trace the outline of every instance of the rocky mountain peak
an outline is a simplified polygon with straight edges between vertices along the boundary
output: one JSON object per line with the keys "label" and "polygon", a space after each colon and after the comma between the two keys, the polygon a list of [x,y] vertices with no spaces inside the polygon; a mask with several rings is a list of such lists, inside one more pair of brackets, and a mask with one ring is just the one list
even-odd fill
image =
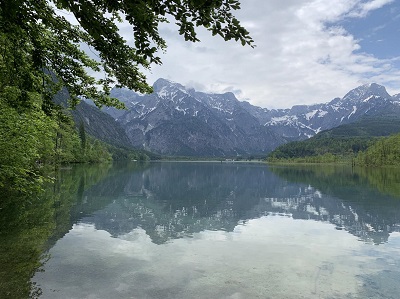
{"label": "rocky mountain peak", "polygon": [[384,98],[389,98],[391,97],[387,92],[384,86],[374,83],[368,83],[370,84],[365,84],[358,87],[350,91],[342,98],[341,102],[343,103],[347,102],[351,103],[355,103],[369,100],[370,99],[375,97],[376,99],[377,97]]}
{"label": "rocky mountain peak", "polygon": [[161,79],[156,80],[153,85],[153,89],[156,93],[166,89],[171,91],[172,90],[180,90],[186,92],[188,92],[187,88],[184,86],[178,83],[171,81],[167,79],[159,78]]}
{"label": "rocky mountain peak", "polygon": [[180,84],[166,79],[161,78],[154,82],[153,86],[154,94],[156,94],[159,98],[169,100],[176,100],[177,97],[181,98],[186,95],[189,95],[189,90],[184,86]]}

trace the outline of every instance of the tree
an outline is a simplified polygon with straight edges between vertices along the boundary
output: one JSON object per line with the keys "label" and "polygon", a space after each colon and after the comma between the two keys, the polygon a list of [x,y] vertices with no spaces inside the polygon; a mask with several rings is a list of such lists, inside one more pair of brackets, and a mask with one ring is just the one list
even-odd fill
{"label": "tree", "polygon": [[79,126],[79,135],[81,142],[81,146],[83,153],[85,152],[86,144],[86,136],[85,127],[83,122],[81,122]]}
{"label": "tree", "polygon": [[[198,42],[195,27],[206,27],[214,35],[220,35],[226,40],[234,39],[245,45],[253,46],[253,41],[248,32],[233,15],[232,11],[240,9],[239,0],[173,0],[167,1],[157,0],[121,0],[117,1],[97,0],[0,0],[0,32],[6,40],[10,41],[11,47],[8,51],[13,54],[15,65],[9,70],[10,74],[27,76],[24,87],[30,91],[33,87],[45,95],[48,103],[50,95],[60,88],[61,82],[66,86],[71,95],[71,105],[76,105],[81,97],[91,98],[97,106],[107,105],[121,107],[118,101],[109,97],[109,91],[114,84],[144,93],[151,92],[151,88],[147,83],[144,75],[139,67],[150,68],[151,64],[162,64],[156,52],[166,50],[166,41],[159,35],[158,24],[168,22],[167,16],[174,18],[179,32],[187,41]],[[124,21],[130,24],[133,31],[134,45],[129,45],[119,33],[117,23]],[[79,47],[82,43],[86,44],[98,53],[99,61],[92,59]],[[62,10],[74,15],[80,26],[72,25],[62,14]],[[104,73],[104,78],[99,80],[88,74],[87,69]],[[43,73],[44,68],[55,75],[57,79]],[[98,86],[103,87],[99,92]]]}

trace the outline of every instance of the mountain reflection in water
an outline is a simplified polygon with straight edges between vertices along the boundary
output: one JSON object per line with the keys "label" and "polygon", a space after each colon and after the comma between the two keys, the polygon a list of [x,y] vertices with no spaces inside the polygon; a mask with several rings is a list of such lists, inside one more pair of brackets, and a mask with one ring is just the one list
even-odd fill
{"label": "mountain reflection in water", "polygon": [[[369,184],[368,176],[348,168],[294,167],[279,167],[269,170],[265,165],[253,164],[246,165],[209,163],[167,163],[154,163],[142,171],[136,172],[122,171],[105,179],[99,184],[90,188],[84,192],[85,202],[74,207],[81,212],[85,211],[85,217],[79,217],[79,221],[94,224],[97,229],[105,230],[115,237],[129,232],[138,227],[144,229],[154,243],[161,244],[172,238],[178,238],[205,230],[217,230],[232,231],[238,223],[269,214],[289,215],[295,219],[309,219],[334,223],[338,229],[343,229],[365,241],[377,244],[386,242],[391,232],[400,231],[400,199],[390,195],[383,194]],[[99,200],[103,203],[103,207],[98,207]]]}
{"label": "mountain reflection in water", "polygon": [[[259,163],[175,162],[153,162],[94,166],[76,166],[58,173],[56,182],[39,198],[19,198],[15,195],[4,197],[0,211],[0,298],[128,298],[199,298],[301,298],[397,298],[400,291],[398,285],[400,260],[395,253],[400,249],[400,172],[395,169],[361,169],[333,166],[285,167],[269,166]],[[113,283],[115,288],[105,288]]]}

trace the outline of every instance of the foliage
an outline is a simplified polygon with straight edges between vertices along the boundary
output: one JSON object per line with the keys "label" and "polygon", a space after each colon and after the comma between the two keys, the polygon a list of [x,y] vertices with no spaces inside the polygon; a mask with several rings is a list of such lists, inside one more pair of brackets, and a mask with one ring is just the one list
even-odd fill
{"label": "foliage", "polygon": [[80,163],[94,163],[110,161],[112,160],[112,156],[109,150],[109,146],[103,142],[90,136],[85,133],[83,124],[77,129],[71,115],[60,111],[58,119],[58,128],[55,143],[54,159],[47,161],[47,164],[51,163],[55,164]]}
{"label": "foliage", "polygon": [[81,148],[84,154],[86,147],[86,134],[85,127],[82,121],[79,125],[79,136],[81,143]]}
{"label": "foliage", "polygon": [[342,159],[330,153],[326,153],[322,155],[313,156],[309,156],[292,158],[271,158],[273,157],[268,158],[268,162],[275,163],[277,162],[282,163],[282,162],[287,163],[335,163],[340,162],[344,159]]}
{"label": "foliage", "polygon": [[375,166],[383,166],[387,165],[398,166],[400,165],[400,133],[395,135],[381,139],[368,148],[365,152],[359,153],[355,162],[360,165]]}
{"label": "foliage", "polygon": [[291,162],[322,163],[330,163],[345,159],[350,159],[355,156],[358,152],[366,149],[373,141],[371,138],[359,137],[348,137],[322,138],[315,137],[302,141],[292,142],[281,146],[274,150],[266,159],[270,162],[284,161]]}
{"label": "foliage", "polygon": [[[87,0],[76,1],[68,0],[15,0],[13,1],[1,1],[0,12],[0,22],[1,34],[16,48],[20,49],[16,55],[22,58],[10,72],[14,73],[22,70],[27,78],[33,73],[55,89],[61,87],[53,82],[61,82],[67,87],[74,105],[78,103],[80,96],[92,99],[98,106],[106,105],[121,106],[117,100],[109,98],[110,88],[117,83],[119,87],[125,86],[130,89],[145,93],[151,91],[151,87],[146,83],[146,79],[140,68],[149,68],[151,64],[162,64],[157,52],[166,50],[166,41],[160,36],[158,27],[160,23],[168,22],[168,17],[175,19],[179,33],[188,41],[198,41],[195,27],[205,27],[214,35],[218,34],[227,41],[233,39],[242,43],[253,46],[253,42],[248,32],[233,15],[232,11],[240,9],[239,0],[199,0],[161,1],[145,0],[137,1],[131,0],[113,1],[97,0],[93,1]],[[124,21],[130,25],[135,45],[128,44],[119,31],[117,23]],[[96,53],[97,60],[91,59],[81,48],[81,44],[86,44]],[[105,77],[99,80],[86,72],[87,68],[100,73]],[[62,15],[72,14],[80,25],[74,25]],[[50,74],[44,75],[42,69],[48,70],[59,79],[55,81]],[[98,85],[102,86],[102,91],[97,90]]]}
{"label": "foliage", "polygon": [[34,101],[29,109],[16,109],[7,104],[9,99],[18,96],[19,90],[15,89],[11,91],[7,88],[6,92],[0,93],[0,133],[0,189],[11,187],[21,191],[30,189],[38,183],[42,182],[42,177],[37,175],[37,171],[39,166],[38,162],[42,157],[51,156],[53,148],[53,143],[56,133],[56,123],[40,109],[40,98],[36,93]]}
{"label": "foliage", "polygon": [[110,161],[111,156],[106,145],[91,137],[87,137],[85,152],[81,148],[82,143],[71,117],[60,110],[52,116],[47,116],[41,108],[39,95],[29,95],[34,99],[29,109],[21,108],[17,109],[7,104],[13,96],[17,98],[19,90],[14,89],[9,93],[0,93],[0,153],[0,190],[11,189],[26,193],[36,192],[45,178],[41,173],[41,167],[46,164],[55,164]]}

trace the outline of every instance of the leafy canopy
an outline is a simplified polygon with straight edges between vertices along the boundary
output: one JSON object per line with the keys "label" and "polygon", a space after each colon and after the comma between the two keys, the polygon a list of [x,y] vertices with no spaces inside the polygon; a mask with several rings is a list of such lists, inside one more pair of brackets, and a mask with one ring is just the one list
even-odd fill
{"label": "leafy canopy", "polygon": [[[226,40],[234,39],[244,45],[254,46],[249,33],[234,16],[232,12],[240,8],[239,0],[74,0],[0,0],[0,34],[14,46],[8,49],[13,59],[12,67],[9,71],[15,75],[25,75],[23,89],[29,90],[33,89],[41,93],[53,93],[61,86],[53,82],[62,82],[70,92],[73,106],[79,102],[80,97],[92,98],[97,106],[108,105],[117,107],[121,104],[116,100],[110,99],[109,92],[113,86],[124,87],[144,93],[151,92],[151,87],[147,84],[145,75],[140,71],[140,67],[150,68],[151,64],[162,64],[156,52],[166,50],[166,41],[159,35],[158,27],[160,23],[168,22],[167,17],[175,19],[179,33],[188,41],[199,41],[194,27],[205,27],[214,35],[219,35]],[[117,23],[124,20],[129,23],[133,32],[134,45],[129,45],[120,34]],[[82,49],[82,44],[86,44],[98,54],[98,60],[91,59]],[[74,25],[64,17],[65,12],[73,14],[80,25]],[[92,76],[93,72],[103,72],[103,78],[99,80]],[[57,81],[48,74],[36,76],[46,70],[57,77]],[[42,88],[34,81],[39,77],[42,81]]]}

